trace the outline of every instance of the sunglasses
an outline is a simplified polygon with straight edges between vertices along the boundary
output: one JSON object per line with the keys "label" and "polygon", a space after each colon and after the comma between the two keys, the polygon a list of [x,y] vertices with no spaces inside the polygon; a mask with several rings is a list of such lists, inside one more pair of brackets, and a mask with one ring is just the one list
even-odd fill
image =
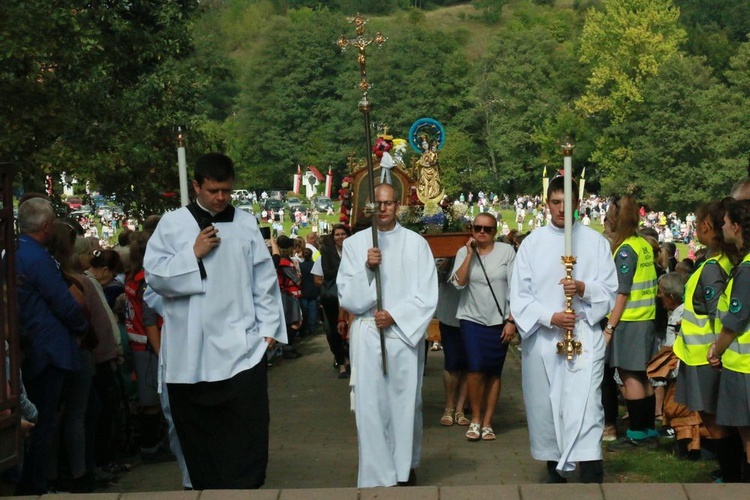
{"label": "sunglasses", "polygon": [[473,231],[479,233],[481,232],[488,233],[495,231],[495,227],[491,226],[479,225],[473,225]]}

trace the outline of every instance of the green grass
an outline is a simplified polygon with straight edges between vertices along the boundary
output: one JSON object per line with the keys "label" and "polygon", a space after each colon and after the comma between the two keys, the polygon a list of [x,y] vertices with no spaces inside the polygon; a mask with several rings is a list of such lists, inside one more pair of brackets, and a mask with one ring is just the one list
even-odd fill
{"label": "green grass", "polygon": [[[502,217],[508,224],[511,230],[518,227],[515,221],[515,210],[499,210]],[[323,214],[319,215],[320,220],[325,220],[331,224],[335,224],[339,222],[339,203],[335,201],[334,210],[334,215],[330,216]],[[676,243],[680,258],[685,258],[688,254],[688,245],[681,243]],[[593,220],[590,227],[602,233],[604,228],[599,219]],[[287,215],[284,225],[284,231],[288,236],[291,228],[292,222]],[[304,236],[312,231],[312,226],[309,225],[305,228],[300,228],[299,236]],[[256,213],[259,214],[262,209],[258,204],[255,204]],[[528,228],[528,222],[531,217],[527,216],[525,227]],[[475,210],[475,216],[479,212]]]}
{"label": "green grass", "polygon": [[605,452],[604,457],[605,464],[606,482],[634,483],[705,483],[711,481],[711,471],[717,468],[716,461],[695,461],[679,459],[674,452],[676,441],[663,439],[658,450],[633,450],[617,452]]}

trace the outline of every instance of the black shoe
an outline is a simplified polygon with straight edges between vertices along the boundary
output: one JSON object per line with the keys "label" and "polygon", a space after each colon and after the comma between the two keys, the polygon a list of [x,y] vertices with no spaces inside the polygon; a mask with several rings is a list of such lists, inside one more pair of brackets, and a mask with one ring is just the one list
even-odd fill
{"label": "black shoe", "polygon": [[348,379],[350,376],[348,372],[346,371],[342,372],[339,372],[338,375],[338,379]]}
{"label": "black shoe", "polygon": [[567,479],[562,476],[556,471],[557,461],[547,461],[546,464],[548,475],[543,484],[563,484],[567,483]]}
{"label": "black shoe", "polygon": [[606,446],[605,450],[612,452],[624,451],[636,449],[654,449],[658,447],[658,440],[653,438],[635,439],[628,437],[623,437],[618,440]]}
{"label": "black shoe", "polygon": [[677,436],[676,435],[674,428],[670,427],[663,427],[657,432],[659,432],[659,436],[664,438],[673,439]]}
{"label": "black shoe", "polygon": [[404,482],[399,482],[398,481],[397,486],[405,487],[416,486],[417,484],[416,474],[414,469],[411,469],[410,472],[408,480]]}
{"label": "black shoe", "polygon": [[72,478],[70,488],[68,491],[72,493],[90,493],[94,492],[94,486],[92,478],[88,474],[84,474],[84,475],[78,478]]}
{"label": "black shoe", "polygon": [[300,353],[292,346],[289,345],[282,348],[282,358],[285,359],[296,359],[300,357]]}

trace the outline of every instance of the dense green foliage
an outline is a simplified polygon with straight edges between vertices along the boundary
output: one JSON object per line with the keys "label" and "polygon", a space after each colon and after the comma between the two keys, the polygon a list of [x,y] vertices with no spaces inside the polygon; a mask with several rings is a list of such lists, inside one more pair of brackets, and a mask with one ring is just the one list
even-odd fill
{"label": "dense green foliage", "polygon": [[0,102],[0,159],[17,163],[25,189],[40,189],[42,174],[66,171],[124,199],[143,212],[164,203],[160,193],[177,189],[174,130],[177,125],[189,126],[188,160],[209,149],[226,150],[237,162],[242,188],[289,186],[297,164],[333,168],[338,184],[350,153],[363,159],[365,150],[356,48],[341,53],[335,43],[339,35],[355,36],[347,17],[358,11],[368,15],[368,35],[379,29],[390,39],[380,49],[373,45],[366,49],[373,127],[385,125],[395,137],[405,137],[414,120],[429,115],[445,125],[447,141],[440,153],[442,180],[449,194],[480,189],[512,194],[540,191],[542,167],[561,167],[558,143],[566,134],[575,137],[574,165],[577,171],[586,166],[588,188],[606,194],[630,192],[655,208],[685,211],[704,200],[725,195],[733,182],[746,174],[750,142],[746,135],[750,94],[750,5],[744,0],[463,0],[327,0],[107,0],[89,1],[5,0],[0,25],[0,84],[5,98]]}

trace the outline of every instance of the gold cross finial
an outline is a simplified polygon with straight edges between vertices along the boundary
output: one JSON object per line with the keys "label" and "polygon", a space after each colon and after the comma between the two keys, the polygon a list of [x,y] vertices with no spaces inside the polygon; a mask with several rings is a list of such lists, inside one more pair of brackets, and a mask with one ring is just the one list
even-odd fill
{"label": "gold cross finial", "polygon": [[337,44],[343,52],[349,46],[355,46],[358,50],[358,62],[360,66],[361,74],[361,79],[359,87],[365,98],[371,85],[367,80],[365,48],[374,42],[380,47],[389,39],[381,34],[380,30],[376,31],[374,38],[369,38],[365,37],[365,25],[368,21],[364,17],[357,13],[355,17],[349,19],[349,23],[355,24],[355,32],[357,36],[351,39],[347,39],[343,33],[338,39]]}

